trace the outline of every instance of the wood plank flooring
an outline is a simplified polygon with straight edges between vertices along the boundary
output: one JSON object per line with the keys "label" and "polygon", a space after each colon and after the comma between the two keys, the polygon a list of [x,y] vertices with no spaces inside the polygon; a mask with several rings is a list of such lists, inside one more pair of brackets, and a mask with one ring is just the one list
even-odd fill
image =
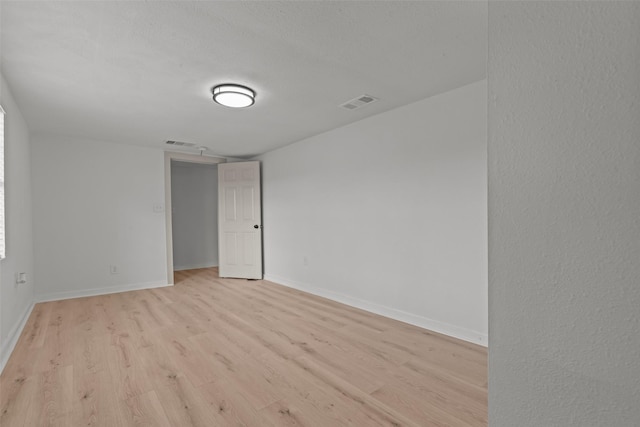
{"label": "wood plank flooring", "polygon": [[487,362],[484,348],[265,281],[219,279],[216,268],[176,272],[176,286],[37,304],[0,379],[0,426],[46,426],[260,426],[487,426]]}

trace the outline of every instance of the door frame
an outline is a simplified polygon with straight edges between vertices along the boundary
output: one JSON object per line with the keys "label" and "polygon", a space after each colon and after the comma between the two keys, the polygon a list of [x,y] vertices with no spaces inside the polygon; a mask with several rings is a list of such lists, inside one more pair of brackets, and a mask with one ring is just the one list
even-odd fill
{"label": "door frame", "polygon": [[166,249],[167,271],[167,282],[170,286],[174,284],[174,278],[172,224],[172,206],[171,183],[171,160],[183,162],[206,164],[216,164],[228,162],[226,158],[221,157],[205,156],[176,152],[164,151],[165,188],[165,211],[166,233]]}

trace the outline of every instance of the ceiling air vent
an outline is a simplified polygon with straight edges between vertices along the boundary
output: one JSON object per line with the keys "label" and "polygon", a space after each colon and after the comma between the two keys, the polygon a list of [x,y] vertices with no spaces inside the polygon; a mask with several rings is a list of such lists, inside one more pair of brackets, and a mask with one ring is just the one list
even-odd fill
{"label": "ceiling air vent", "polygon": [[378,99],[372,96],[365,94],[353,99],[348,101],[345,103],[340,105],[340,107],[350,110],[354,110],[365,106],[377,101]]}
{"label": "ceiling air vent", "polygon": [[189,147],[193,148],[197,147],[197,145],[193,143],[184,142],[178,141],[169,140],[165,142],[167,143],[165,144],[171,145],[185,147]]}

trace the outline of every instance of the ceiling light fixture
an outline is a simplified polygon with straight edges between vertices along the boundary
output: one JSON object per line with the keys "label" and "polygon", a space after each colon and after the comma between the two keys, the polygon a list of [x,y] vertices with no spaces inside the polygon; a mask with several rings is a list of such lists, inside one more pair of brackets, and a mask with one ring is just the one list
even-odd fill
{"label": "ceiling light fixture", "polygon": [[212,88],[213,100],[221,105],[233,108],[241,108],[253,105],[255,101],[255,92],[251,89],[247,87],[234,84],[222,84]]}

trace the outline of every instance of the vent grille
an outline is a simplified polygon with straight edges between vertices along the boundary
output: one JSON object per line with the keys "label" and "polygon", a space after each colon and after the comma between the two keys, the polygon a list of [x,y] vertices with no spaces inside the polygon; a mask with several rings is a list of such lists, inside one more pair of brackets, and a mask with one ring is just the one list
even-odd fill
{"label": "vent grille", "polygon": [[166,144],[170,145],[186,147],[197,147],[197,145],[193,143],[184,142],[178,141],[169,140],[165,142],[167,143]]}
{"label": "vent grille", "polygon": [[176,147],[181,147],[193,149],[197,150],[201,152],[207,151],[211,150],[208,147],[191,143],[178,141],[168,140],[165,144],[170,145]]}
{"label": "vent grille", "polygon": [[345,109],[352,110],[358,109],[375,102],[379,99],[365,94],[341,104],[340,107]]}

